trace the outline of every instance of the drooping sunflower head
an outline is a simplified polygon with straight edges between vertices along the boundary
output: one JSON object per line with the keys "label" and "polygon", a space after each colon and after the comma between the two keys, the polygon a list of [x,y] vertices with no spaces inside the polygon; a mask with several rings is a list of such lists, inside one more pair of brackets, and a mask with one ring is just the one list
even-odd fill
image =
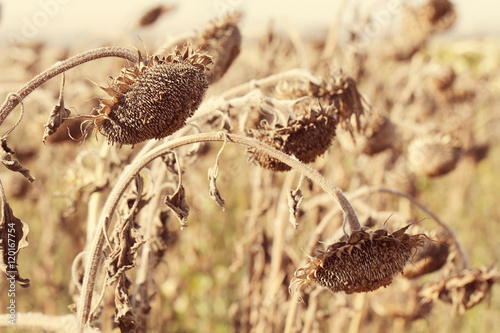
{"label": "drooping sunflower head", "polygon": [[408,146],[408,160],[409,164],[415,173],[422,176],[431,177],[441,176],[453,170],[457,165],[461,155],[461,142],[449,135],[438,133],[416,138]]}
{"label": "drooping sunflower head", "polygon": [[372,291],[391,284],[394,276],[402,272],[414,253],[416,248],[423,246],[426,236],[422,234],[412,235],[405,233],[409,225],[391,233],[384,227],[371,232],[360,230],[352,232],[348,239],[330,245],[316,257],[310,257],[307,264],[296,270],[295,275],[290,284],[290,291],[294,292],[314,282],[334,292],[342,291],[348,294]]}
{"label": "drooping sunflower head", "polygon": [[206,67],[211,61],[210,56],[194,52],[188,44],[183,50],[176,48],[173,53],[166,56],[155,56],[143,58],[139,52],[139,63],[122,69],[120,75],[112,80],[108,88],[100,87],[111,97],[104,99],[99,99],[100,105],[96,108],[97,116],[90,116],[97,131],[104,135],[110,143],[129,144],[134,144],[151,139],[159,139],[167,136],[175,132],[184,126],[187,119],[197,110],[203,99],[209,84],[205,75]]}
{"label": "drooping sunflower head", "polygon": [[[250,136],[290,155],[294,156],[304,163],[312,163],[329,149],[336,134],[336,128],[338,123],[338,119],[335,107],[326,107],[310,105],[307,107],[299,107],[295,108],[295,118],[288,118],[286,126],[278,126],[262,128],[254,130],[250,130]],[[278,160],[271,157],[265,153],[254,149],[249,149],[250,156],[250,160],[256,162],[263,167],[275,171],[289,171],[290,167]]]}
{"label": "drooping sunflower head", "polygon": [[213,57],[213,64],[211,67],[212,75],[207,78],[211,84],[222,78],[228,69],[239,54],[241,45],[242,37],[238,25],[241,18],[241,13],[240,12],[229,13],[220,19],[212,23],[202,32],[196,38],[193,43],[202,51]]}

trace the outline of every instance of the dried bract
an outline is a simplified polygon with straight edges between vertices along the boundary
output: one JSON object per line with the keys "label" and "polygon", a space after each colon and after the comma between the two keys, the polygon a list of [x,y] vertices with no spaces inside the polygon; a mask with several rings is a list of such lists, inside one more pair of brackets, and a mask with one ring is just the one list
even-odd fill
{"label": "dried bract", "polygon": [[461,153],[461,143],[457,140],[448,135],[438,134],[434,134],[415,139],[408,145],[408,162],[416,174],[424,176],[431,177],[443,175],[453,170],[456,166],[459,160]]}
{"label": "dried bract", "polygon": [[456,274],[436,283],[432,283],[421,290],[421,295],[428,299],[439,299],[451,304],[462,313],[476,305],[491,294],[491,286],[500,279],[500,275],[495,268],[490,268],[482,267],[475,269],[466,269]]}
{"label": "dried bract", "polygon": [[122,69],[120,76],[114,79],[108,88],[103,88],[111,98],[107,99],[100,99],[100,105],[97,109],[98,116],[85,116],[92,119],[97,130],[106,137],[110,143],[129,144],[135,144],[146,140],[163,138],[175,132],[184,126],[186,121],[198,108],[204,97],[208,84],[205,74],[206,67],[211,61],[210,57],[193,51],[190,46],[186,46],[182,51],[176,47],[174,53],[165,57],[153,56],[145,59],[139,54],[139,62],[133,66]]}
{"label": "dried bract", "polygon": [[12,171],[21,173],[29,182],[34,182],[35,179],[31,176],[30,171],[26,168],[18,161],[12,159],[12,155],[16,153],[7,145],[6,138],[2,138],[0,141],[0,159],[2,164],[8,169]]}
{"label": "dried bract", "polygon": [[[256,130],[250,130],[250,136],[288,154],[296,157],[301,161],[305,163],[311,163],[319,156],[325,153],[330,146],[336,133],[337,119],[335,107],[317,107],[309,106],[309,108],[298,107],[294,111],[301,115],[293,119],[289,119],[286,127],[279,127],[279,125],[274,128],[269,127]],[[278,160],[271,157],[265,153],[253,148],[249,149],[250,157],[250,161],[255,161],[260,165],[265,168],[276,171],[289,171],[290,167]]]}
{"label": "dried bract", "polygon": [[326,250],[317,256],[309,258],[310,262],[295,271],[295,275],[290,284],[290,291],[298,291],[303,287],[313,282],[327,288],[334,293],[342,291],[348,294],[372,291],[391,284],[394,276],[402,272],[417,248],[423,246],[426,237],[424,234],[410,235],[405,232],[409,225],[391,233],[384,228],[369,232],[362,230],[354,231],[346,240],[329,245]]}

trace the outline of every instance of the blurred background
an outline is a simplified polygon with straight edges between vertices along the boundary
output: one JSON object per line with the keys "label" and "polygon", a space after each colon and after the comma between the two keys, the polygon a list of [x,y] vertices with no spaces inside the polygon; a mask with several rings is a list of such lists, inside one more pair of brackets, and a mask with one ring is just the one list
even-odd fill
{"label": "blurred background", "polygon": [[[204,23],[225,11],[233,9],[241,10],[244,14],[241,26],[242,34],[248,38],[260,35],[266,28],[270,18],[274,16],[281,16],[292,22],[294,27],[302,34],[313,35],[324,32],[333,21],[337,12],[343,1],[314,0],[305,2],[301,1],[278,0],[274,1],[262,0],[247,1],[243,0],[201,0],[169,1],[147,0],[134,2],[89,0],[84,1],[72,0],[11,0],[1,2],[0,45],[5,46],[13,36],[25,36],[29,39],[43,40],[53,43],[73,43],[76,38],[88,37],[109,39],[118,36],[140,37],[147,39],[149,32],[145,29],[137,29],[136,23],[146,10],[156,5],[175,6],[176,10],[170,15],[164,15],[155,27],[155,31],[164,31],[167,37],[191,29],[202,29]],[[500,3],[493,0],[454,0],[459,15],[456,24],[443,36],[466,37],[496,35],[500,33],[500,22],[498,18]],[[367,1],[349,1],[348,7],[360,7],[367,11],[375,11],[381,6],[386,6],[386,2],[373,0]],[[354,12],[347,10],[341,19],[346,22],[351,22]],[[409,3],[418,3],[418,0],[407,1],[395,0],[394,4]]]}
{"label": "blurred background", "polygon": [[[348,194],[365,185],[375,186],[399,183],[449,224],[468,254],[472,268],[497,265],[500,252],[496,235],[500,234],[498,195],[500,188],[500,46],[495,38],[500,35],[499,2],[491,0],[453,0],[457,15],[453,25],[421,37],[421,29],[403,25],[402,4],[421,4],[425,0],[313,0],[305,1],[265,0],[104,1],[90,0],[0,0],[0,91],[1,99],[56,62],[97,46],[116,45],[152,53],[170,39],[194,31],[203,31],[210,21],[234,10],[244,14],[238,26],[243,34],[241,52],[222,79],[208,89],[207,100],[239,84],[301,66],[306,57],[317,75],[327,75],[321,61],[340,67],[355,78],[358,87],[376,111],[391,118],[398,131],[395,147],[370,155],[337,139],[325,157],[315,162],[314,167]],[[404,298],[422,285],[451,276],[453,272],[449,266],[410,285],[401,277],[389,288],[362,295],[331,294],[323,290],[307,294],[308,303],[298,305],[289,297],[288,284],[305,253],[306,244],[333,239],[342,216],[331,220],[330,228],[315,239],[313,231],[331,208],[331,202],[323,203],[319,189],[307,184],[299,231],[289,226],[287,208],[281,196],[298,182],[298,175],[268,173],[248,164],[241,149],[227,148],[222,156],[221,178],[218,185],[228,202],[224,213],[213,203],[207,192],[207,169],[213,166],[218,145],[200,149],[200,159],[189,167],[185,182],[191,211],[189,229],[181,232],[177,221],[160,216],[167,227],[168,253],[153,274],[155,282],[148,324],[152,333],[168,324],[169,332],[281,332],[287,318],[296,316],[306,332],[324,332],[334,324],[352,333],[357,319],[359,332],[494,332],[499,324],[500,296],[497,285],[491,298],[451,320],[443,321],[452,311],[450,304],[436,301],[432,312],[423,313],[410,309],[401,315],[401,305],[413,305]],[[1,177],[15,215],[30,224],[29,247],[19,254],[21,275],[32,280],[32,287],[17,292],[18,311],[58,315],[71,313],[67,306],[74,302],[69,268],[80,251],[85,247],[89,196],[95,194],[98,152],[109,148],[110,180],[108,192],[122,168],[139,149],[108,147],[102,136],[90,137],[81,145],[69,138],[64,128],[44,146],[41,142],[47,115],[57,101],[61,82],[58,77],[45,83],[25,100],[27,116],[8,139],[18,158],[38,179],[31,185],[18,175],[0,169]],[[463,157],[453,171],[441,177],[417,177],[407,172],[402,146],[428,132],[415,124],[453,133],[465,143]],[[90,114],[104,94],[95,83],[105,86],[108,75],[117,76],[125,61],[109,58],[81,65],[66,76],[65,104],[79,115]],[[356,201],[367,222],[380,227],[390,215],[390,229],[396,228],[394,212],[400,212],[404,222],[422,220],[423,231],[439,229],[428,216],[395,197],[380,195]],[[105,301],[106,311],[101,317],[109,332],[114,311],[112,289]],[[329,31],[337,23],[341,44],[328,55]],[[162,5],[162,15],[150,25],[140,23],[149,9]],[[273,249],[274,239],[281,239],[286,246],[282,253]],[[6,130],[18,120],[15,112],[5,123]],[[80,125],[76,121],[71,136],[79,138]],[[0,294],[0,309],[10,299]],[[287,227],[275,227],[278,220]],[[0,278],[0,292],[5,286]]]}

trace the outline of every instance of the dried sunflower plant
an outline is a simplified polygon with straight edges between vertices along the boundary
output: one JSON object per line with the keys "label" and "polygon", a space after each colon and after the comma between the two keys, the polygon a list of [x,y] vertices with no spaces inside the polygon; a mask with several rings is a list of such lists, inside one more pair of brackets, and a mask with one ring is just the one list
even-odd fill
{"label": "dried sunflower plant", "polygon": [[[272,22],[285,28],[282,35],[271,25],[267,34],[244,50],[239,26],[241,13],[231,13],[200,31],[163,42],[154,54],[110,45],[67,57],[39,73],[14,93],[9,93],[0,109],[0,125],[7,126],[10,113],[19,109],[20,117],[1,137],[2,164],[14,173],[2,177],[0,235],[1,268],[10,285],[33,289],[41,278],[36,272],[66,270],[61,283],[71,314],[53,315],[55,308],[44,307],[15,313],[16,326],[60,332],[139,332],[156,331],[319,332],[333,329],[366,332],[373,328],[403,330],[422,318],[429,318],[440,300],[462,313],[488,298],[500,275],[494,267],[472,268],[467,252],[452,228],[418,198],[422,194],[418,184],[453,173],[460,161],[470,155],[477,165],[487,144],[470,125],[475,119],[474,106],[491,98],[470,87],[458,85],[454,69],[429,63],[423,49],[432,35],[449,28],[457,17],[452,3],[446,0],[429,0],[415,7],[404,4],[402,28],[412,32],[403,44],[394,35],[374,42],[346,62],[337,37],[340,28],[335,25],[321,42],[302,41],[291,25],[283,21]],[[58,245],[53,235],[41,268],[24,256],[30,228],[14,204],[10,205],[6,197],[27,201],[26,192],[9,188],[20,175],[35,186],[38,182],[65,184],[48,188],[66,198],[61,208],[54,213],[48,198],[41,199],[47,221],[45,236],[58,231],[73,245],[70,262],[64,267],[47,259]],[[57,104],[48,115],[41,134],[42,146],[55,156],[24,164],[30,154],[15,154],[14,150],[24,149],[15,137],[27,120],[45,119],[31,113],[29,101],[55,77],[61,77]],[[107,85],[75,79],[70,70],[92,65],[109,56],[128,61],[116,76],[108,77]],[[33,167],[57,162],[58,155],[70,158],[63,176]],[[92,110],[85,114],[72,105],[96,95],[101,92]],[[357,35],[371,20],[361,17],[347,44],[358,44]],[[151,29],[161,13],[175,9],[148,11],[147,23],[137,25]],[[9,314],[1,316],[0,327],[9,327]],[[233,147],[243,147],[248,161],[242,161],[240,151]],[[70,92],[75,85],[81,84],[79,94]],[[30,282],[25,271],[38,275]],[[394,73],[386,78],[380,74],[386,70]]]}

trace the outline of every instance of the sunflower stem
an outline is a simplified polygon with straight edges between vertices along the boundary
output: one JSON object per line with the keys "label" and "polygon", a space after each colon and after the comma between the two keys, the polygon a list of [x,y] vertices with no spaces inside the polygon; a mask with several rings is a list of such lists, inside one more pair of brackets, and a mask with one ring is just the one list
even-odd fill
{"label": "sunflower stem", "polygon": [[139,57],[136,51],[121,47],[103,47],[84,52],[69,58],[63,61],[59,61],[49,68],[39,74],[32,79],[14,94],[7,95],[6,99],[0,109],[0,125],[2,124],[13,109],[26,97],[33,91],[50,79],[72,68],[87,62],[106,57],[119,57],[133,62],[137,62]]}
{"label": "sunflower stem", "polygon": [[237,135],[219,132],[217,133],[201,133],[174,139],[163,144],[142,155],[125,168],[108,197],[101,213],[85,271],[80,298],[78,302],[77,313],[78,321],[86,326],[89,322],[91,317],[90,311],[94,287],[106,233],[120,199],[129,185],[138,173],[153,160],[168,153],[173,149],[189,144],[214,141],[227,141],[255,148],[288,165],[297,170],[320,186],[324,190],[332,195],[346,215],[351,230],[360,230],[360,225],[356,213],[349,202],[338,188],[333,185],[316,170],[304,164],[297,159],[254,139]]}

